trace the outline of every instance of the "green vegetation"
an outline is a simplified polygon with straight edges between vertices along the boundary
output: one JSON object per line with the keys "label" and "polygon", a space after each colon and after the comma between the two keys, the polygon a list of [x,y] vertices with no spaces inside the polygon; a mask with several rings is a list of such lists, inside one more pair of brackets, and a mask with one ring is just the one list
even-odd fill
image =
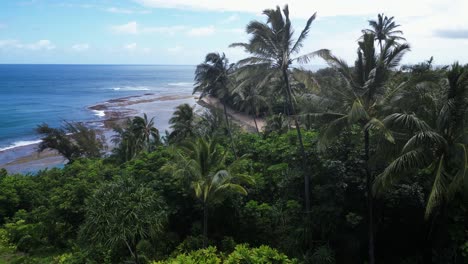
{"label": "green vegetation", "polygon": [[[434,66],[432,59],[415,65],[399,65],[409,47],[393,17],[378,16],[358,41],[357,57],[352,67],[326,49],[297,57],[316,15],[311,17],[299,35],[294,39],[288,8],[265,10],[266,23],[254,21],[248,24],[249,42],[235,45],[245,49],[250,57],[231,65],[223,54],[209,53],[196,70],[194,91],[220,100],[224,109],[207,109],[199,112],[189,105],[179,105],[170,121],[171,130],[163,138],[147,116],[131,118],[115,130],[113,151],[105,156],[105,146],[97,132],[81,124],[70,124],[57,130],[42,124],[38,131],[45,137],[41,149],[55,149],[70,161],[64,168],[40,171],[35,175],[10,175],[4,170],[0,170],[0,263],[308,263],[312,264],[353,263],[454,263],[468,263],[468,156],[467,149],[468,65]],[[229,120],[228,107],[267,121],[263,130],[256,121],[254,133],[248,133]],[[322,57],[331,67],[314,72],[295,67],[295,63],[305,63],[314,57]]]}

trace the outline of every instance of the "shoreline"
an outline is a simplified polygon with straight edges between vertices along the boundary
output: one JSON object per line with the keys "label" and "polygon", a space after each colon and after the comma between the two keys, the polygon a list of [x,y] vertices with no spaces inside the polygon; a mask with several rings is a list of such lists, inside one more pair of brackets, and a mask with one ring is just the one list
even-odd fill
{"label": "shoreline", "polygon": [[[236,111],[228,106],[226,108],[228,116],[230,116],[232,121],[234,122],[242,128],[249,132],[256,133],[256,130],[254,118],[250,115],[243,112]],[[205,96],[196,102],[203,107],[210,108],[216,108],[224,112],[223,106],[219,100],[219,99],[212,96]],[[266,119],[257,117],[256,120],[259,131],[262,132],[266,124]]]}
{"label": "shoreline", "polygon": [[[198,105],[205,108],[215,108],[223,110],[223,106],[218,99],[210,96],[200,99],[195,95],[189,94],[157,95],[153,93],[148,93],[141,95],[137,95],[115,98],[86,107],[88,110],[93,112],[97,119],[84,122],[94,126],[105,135],[108,143],[114,126],[127,118],[140,115],[147,113],[150,118],[155,118],[157,128],[163,133],[169,129],[169,120],[177,106],[184,103],[188,103],[194,105]],[[0,151],[0,155],[7,155],[7,162],[0,164],[0,168],[5,168],[10,173],[33,173],[39,170],[63,166],[66,160],[56,152],[52,150],[46,150],[40,153],[36,151],[40,140],[36,140],[28,144],[16,146],[13,145],[6,150]],[[239,112],[227,107],[228,114],[231,118],[231,120],[247,131],[254,133],[256,132],[255,125],[252,116]],[[265,124],[265,120],[261,118],[257,118],[258,126],[261,132]]]}
{"label": "shoreline", "polygon": [[[150,118],[154,117],[157,124],[157,128],[163,133],[168,126],[167,122],[173,112],[175,107],[182,103],[195,103],[195,97],[190,94],[159,95],[152,93],[148,93],[141,95],[136,95],[114,98],[108,100],[85,108],[93,113],[96,119],[83,122],[94,127],[105,135],[107,143],[109,142],[113,127],[120,122],[130,117],[141,115],[146,112]],[[4,155],[0,168],[4,168],[10,173],[33,173],[43,169],[47,169],[64,166],[66,160],[60,155],[52,150],[46,150],[41,153],[37,152],[37,147],[41,140],[19,141],[13,143],[0,152],[0,155]],[[31,144],[22,144],[15,146],[19,142],[23,142]]]}

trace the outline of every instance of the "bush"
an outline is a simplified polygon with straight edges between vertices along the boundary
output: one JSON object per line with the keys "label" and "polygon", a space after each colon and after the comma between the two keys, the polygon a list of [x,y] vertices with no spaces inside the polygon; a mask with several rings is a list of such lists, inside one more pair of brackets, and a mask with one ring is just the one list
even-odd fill
{"label": "bush", "polygon": [[156,262],[152,262],[152,264],[217,264],[222,263],[220,257],[218,256],[216,247],[208,247],[208,248],[190,252],[191,253],[186,253],[176,256],[178,257],[173,258],[163,261]]}
{"label": "bush", "polygon": [[294,259],[290,259],[285,255],[276,250],[264,245],[257,248],[249,248],[247,244],[236,245],[234,252],[226,256],[221,252],[217,251],[216,247],[210,247],[181,254],[167,260],[150,263],[153,264],[218,264],[222,263],[227,264],[265,264],[269,263],[274,264],[292,264],[298,262]]}
{"label": "bush", "polygon": [[226,258],[225,264],[261,264],[265,263],[280,264],[296,263],[298,261],[289,259],[286,255],[280,253],[276,250],[264,245],[257,248],[250,248],[244,244],[236,246],[235,250]]}

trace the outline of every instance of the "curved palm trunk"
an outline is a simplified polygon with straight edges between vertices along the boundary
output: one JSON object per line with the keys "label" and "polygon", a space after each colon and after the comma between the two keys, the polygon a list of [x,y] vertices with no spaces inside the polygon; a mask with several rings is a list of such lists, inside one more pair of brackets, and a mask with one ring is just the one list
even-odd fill
{"label": "curved palm trunk", "polygon": [[231,147],[234,155],[237,160],[237,153],[234,144],[234,142],[230,126],[228,117],[227,108],[225,103],[221,103],[223,104],[223,108],[225,117],[225,120],[227,128],[231,143]]}
{"label": "curved palm trunk", "polygon": [[206,204],[204,202],[203,209],[203,247],[204,249],[207,245],[208,236],[207,238],[208,225],[208,209]]}
{"label": "curved palm trunk", "polygon": [[252,101],[251,104],[252,109],[254,109],[253,117],[256,130],[259,135],[260,133],[256,119],[257,115],[257,110],[256,112],[255,107]]}
{"label": "curved palm trunk", "polygon": [[310,210],[310,176],[307,169],[307,159],[304,146],[303,141],[302,135],[298,120],[296,115],[294,106],[292,100],[292,94],[289,82],[289,78],[288,76],[287,69],[283,69],[283,76],[286,83],[287,97],[288,102],[290,111],[289,112],[293,117],[297,133],[298,140],[299,142],[302,159],[302,164],[304,176],[305,188],[305,211],[308,217]]}
{"label": "curved palm trunk", "polygon": [[366,176],[366,192],[367,196],[368,218],[368,252],[369,264],[375,264],[375,253],[374,230],[374,225],[373,206],[372,183],[373,181],[369,165],[369,153],[370,149],[369,136],[369,131],[365,129],[364,134],[364,147],[365,155],[364,153]]}

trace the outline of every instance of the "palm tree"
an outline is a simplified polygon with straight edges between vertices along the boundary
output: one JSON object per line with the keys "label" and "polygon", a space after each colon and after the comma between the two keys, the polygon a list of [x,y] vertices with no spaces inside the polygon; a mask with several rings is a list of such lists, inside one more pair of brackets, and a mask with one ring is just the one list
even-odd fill
{"label": "palm tree", "polygon": [[380,49],[382,52],[383,46],[382,42],[390,39],[401,40],[407,40],[400,36],[404,33],[400,30],[395,30],[401,25],[395,24],[394,17],[390,17],[384,16],[383,12],[382,14],[378,14],[377,20],[370,20],[368,21],[371,28],[363,30],[363,34],[374,34],[375,38],[379,43]]}
{"label": "palm tree", "polygon": [[263,95],[259,93],[258,89],[254,86],[249,85],[244,87],[238,86],[233,90],[233,94],[237,96],[234,99],[234,104],[238,106],[240,110],[244,111],[249,114],[253,115],[256,131],[259,135],[260,131],[257,122],[258,112],[263,108],[267,106],[267,99]]}
{"label": "palm tree", "polygon": [[315,115],[327,121],[320,135],[319,142],[319,146],[322,150],[346,128],[356,124],[360,129],[362,133],[364,145],[363,149],[366,175],[366,189],[369,224],[368,228],[369,244],[369,263],[375,263],[374,252],[373,198],[371,188],[373,181],[373,177],[369,162],[370,156],[370,136],[372,131],[377,135],[383,135],[386,140],[393,142],[394,140],[392,134],[385,126],[381,120],[382,110],[388,100],[387,96],[392,96],[395,94],[387,93],[384,86],[391,72],[399,63],[405,52],[409,50],[409,46],[406,44],[397,45],[394,39],[390,39],[385,43],[382,53],[376,55],[374,44],[375,35],[366,33],[363,38],[359,43],[358,56],[354,68],[350,68],[344,61],[328,53],[323,53],[322,56],[328,63],[332,67],[339,71],[346,80],[349,85],[336,90],[333,94],[337,96],[331,100],[338,101],[341,107],[332,112],[328,111],[323,113]]}
{"label": "palm tree", "polygon": [[206,246],[208,227],[208,211],[210,207],[224,199],[228,193],[238,193],[244,195],[248,194],[245,188],[240,185],[240,183],[253,183],[253,179],[246,175],[229,173],[230,169],[233,165],[225,166],[225,162],[226,152],[222,151],[218,145],[212,141],[199,138],[194,143],[189,143],[175,154],[179,157],[174,161],[169,163],[162,168],[163,171],[171,172],[189,182],[201,204],[203,209],[203,231],[204,241],[203,245]]}
{"label": "palm tree", "polygon": [[232,68],[229,64],[228,60],[224,54],[214,53],[210,53],[205,56],[205,61],[197,66],[195,73],[195,86],[193,92],[194,93],[200,92],[200,100],[207,95],[211,95],[219,99],[223,106],[226,125],[231,142],[231,147],[234,155],[237,157],[237,153],[235,147],[231,129],[230,128],[226,104],[229,97],[229,74]]}
{"label": "palm tree", "polygon": [[160,135],[158,129],[154,127],[154,118],[149,119],[145,113],[143,117],[135,117],[132,119],[128,118],[123,126],[118,126],[113,129],[115,134],[112,138],[112,141],[116,146],[113,151],[119,159],[124,162],[132,159],[142,151],[152,151],[153,146],[161,144]]}
{"label": "palm tree", "polygon": [[289,10],[287,4],[282,11],[278,5],[275,9],[268,9],[263,11],[263,14],[267,16],[267,23],[262,23],[257,21],[253,21],[248,24],[246,30],[251,36],[249,43],[233,43],[229,47],[240,47],[244,48],[246,52],[252,55],[238,62],[238,66],[251,66],[262,67],[268,71],[263,77],[265,83],[277,76],[281,76],[285,96],[288,107],[288,114],[293,116],[296,128],[300,151],[302,156],[302,167],[304,171],[305,191],[305,210],[308,214],[310,210],[310,176],[307,167],[307,159],[300,128],[293,101],[293,95],[289,79],[290,69],[293,63],[305,63],[309,62],[311,58],[324,51],[319,51],[296,57],[295,57],[300,51],[309,32],[311,23],[315,20],[316,14],[312,15],[308,20],[304,28],[298,38],[294,40],[293,28],[289,16]]}
{"label": "palm tree", "polygon": [[[451,199],[455,193],[461,190],[463,183],[467,178],[468,154],[468,141],[464,124],[468,108],[467,102],[468,98],[468,66],[462,67],[456,62],[447,73],[446,80],[445,97],[438,108],[438,112],[427,122],[418,118],[415,114],[396,113],[387,117],[384,121],[388,126],[397,127],[411,131],[412,135],[406,143],[399,157],[394,160],[377,178],[374,187],[374,191],[380,191],[392,183],[397,181],[408,172],[425,168],[429,169],[433,177],[431,190],[427,202],[425,216],[427,220],[435,210]],[[430,124],[436,124],[431,128]]]}
{"label": "palm tree", "polygon": [[194,107],[187,104],[182,104],[177,106],[175,111],[169,121],[170,127],[172,131],[169,136],[169,140],[172,141],[179,142],[187,138],[193,138],[196,134],[196,115],[194,111]]}
{"label": "palm tree", "polygon": [[160,144],[160,137],[159,130],[154,127],[154,117],[149,120],[145,112],[143,117],[137,116],[133,118],[132,123],[132,129],[139,139],[140,144],[142,149],[146,151],[150,151],[153,144]]}

